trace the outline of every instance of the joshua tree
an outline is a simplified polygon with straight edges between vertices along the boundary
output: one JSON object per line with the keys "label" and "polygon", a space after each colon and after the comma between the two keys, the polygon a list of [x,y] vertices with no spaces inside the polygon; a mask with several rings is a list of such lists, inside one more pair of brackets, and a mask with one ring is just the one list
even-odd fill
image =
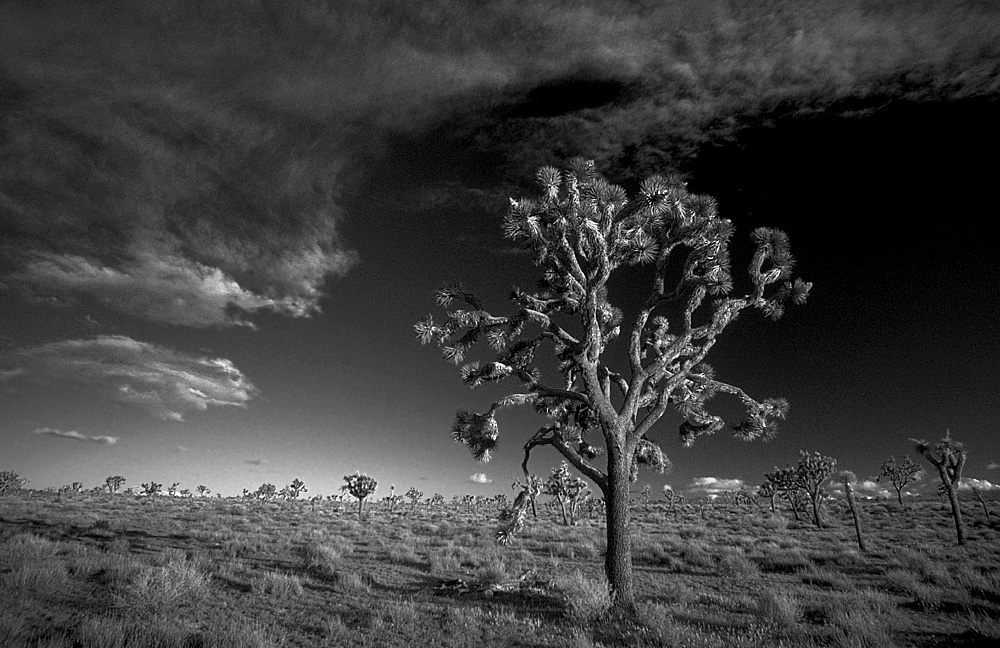
{"label": "joshua tree", "polygon": [[812,510],[814,524],[818,527],[822,527],[820,511],[825,492],[822,485],[835,473],[836,460],[830,457],[824,456],[817,452],[811,454],[800,450],[799,464],[795,470],[796,478],[799,489],[808,495]]}
{"label": "joshua tree", "polygon": [[152,497],[160,495],[162,491],[162,484],[152,481],[148,483],[144,483],[141,485],[143,494]]}
{"label": "joshua tree", "polygon": [[[505,235],[532,252],[543,273],[535,292],[511,291],[512,310],[502,316],[489,313],[478,298],[457,285],[437,291],[437,304],[448,310],[456,300],[465,304],[450,311],[440,325],[429,315],[414,326],[421,343],[437,342],[447,360],[462,365],[462,378],[470,387],[511,379],[521,383],[520,390],[496,401],[485,413],[458,411],[453,426],[454,439],[468,446],[475,458],[486,462],[497,445],[499,409],[527,403],[549,420],[525,445],[524,474],[532,448],[551,446],[602,491],[606,504],[607,552],[604,566],[617,612],[635,612],[628,491],[640,464],[663,471],[669,461],[652,437],[653,427],[672,406],[684,420],[679,433],[685,445],[726,427],[722,419],[706,410],[708,400],[719,393],[737,396],[746,411],[746,418],[732,428],[737,437],[747,440],[772,438],[789,408],[785,399],[755,400],[742,389],[718,380],[704,360],[722,332],[745,309],[757,309],[774,320],[781,316],[787,303],[804,304],[812,284],[791,277],[794,262],[785,233],[760,227],[751,234],[756,249],[750,262],[748,291],[736,297],[728,249],[734,226],[719,215],[713,198],[691,194],[680,179],[655,176],[642,182],[634,199],[596,174],[593,163],[576,159],[565,173],[549,166],[538,171],[541,198],[512,201],[504,225]],[[609,280],[627,266],[646,266],[650,289],[631,320],[609,301]],[[534,356],[545,347],[551,348],[562,377],[559,384],[544,382]],[[613,367],[604,351],[621,333],[624,338],[624,366]],[[491,346],[493,359],[466,363],[466,354],[481,340]],[[601,450],[606,456],[603,468],[592,462]]]}
{"label": "joshua tree", "polygon": [[171,484],[168,488],[168,492],[169,496],[174,496],[177,492],[180,483],[176,482]]}
{"label": "joshua tree", "polygon": [[107,477],[103,486],[109,494],[117,493],[125,483],[126,479],[119,475]]}
{"label": "joshua tree", "polygon": [[445,501],[444,496],[436,492],[430,499],[428,503],[430,507],[435,508],[439,508],[443,506]]}
{"label": "joshua tree", "polygon": [[203,485],[198,485],[196,489],[200,496],[206,496],[211,493],[210,489],[207,487]]}
{"label": "joshua tree", "polygon": [[916,445],[916,451],[937,469],[942,483],[941,486],[949,500],[956,528],[958,544],[965,545],[964,527],[958,495],[958,489],[966,459],[966,451],[962,443],[951,440],[949,429],[943,439],[932,447],[924,440],[911,439]]}
{"label": "joshua tree", "polygon": [[796,521],[800,520],[799,509],[803,498],[798,479],[796,469],[789,467],[782,469],[776,468],[771,472],[765,474],[766,484],[770,482],[776,493],[784,497],[792,510],[794,517]]}
{"label": "joshua tree", "polygon": [[772,515],[775,511],[775,499],[779,493],[776,483],[770,480],[768,480],[758,487],[757,492],[758,497],[769,499],[770,509]]}
{"label": "joshua tree", "polygon": [[345,484],[342,489],[358,500],[358,515],[360,520],[363,514],[363,506],[364,500],[375,492],[377,488],[377,482],[372,477],[357,472],[353,475],[344,476]]}
{"label": "joshua tree", "polygon": [[904,456],[903,463],[897,463],[893,455],[882,464],[879,475],[876,481],[881,482],[885,479],[889,481],[897,492],[897,498],[899,505],[903,504],[901,493],[903,488],[909,483],[917,481],[921,479],[923,475],[923,469],[919,466],[913,463],[908,456]]}
{"label": "joshua tree", "polygon": [[2,471],[0,474],[0,496],[18,492],[24,487],[28,480],[22,478],[16,473],[12,471]]}
{"label": "joshua tree", "polygon": [[641,492],[642,494],[644,507],[648,506],[651,492],[651,486],[647,484],[643,488]]}
{"label": "joshua tree", "polygon": [[411,487],[405,492],[405,497],[411,500],[411,513],[415,512],[417,504],[423,496],[423,492],[418,490],[416,487]]}
{"label": "joshua tree", "polygon": [[846,496],[853,520],[855,528],[859,550],[863,553],[867,551],[862,532],[859,513],[855,499],[854,485],[857,481],[856,475],[850,471],[841,471],[838,476],[839,481],[844,487]]}
{"label": "joshua tree", "polygon": [[972,486],[971,490],[972,490],[974,496],[983,508],[985,516],[986,516],[987,524],[991,524],[991,515],[988,507],[985,500],[982,495],[982,490],[976,486]]}
{"label": "joshua tree", "polygon": [[580,478],[572,477],[567,463],[563,461],[559,467],[553,468],[550,476],[543,486],[543,493],[554,497],[559,505],[564,526],[576,526],[576,515],[579,504],[589,493],[586,481]]}
{"label": "joshua tree", "polygon": [[265,501],[274,499],[277,495],[278,491],[275,485],[270,483],[264,483],[252,494],[256,499],[265,500]]}
{"label": "joshua tree", "polygon": [[290,499],[297,499],[299,495],[308,491],[303,482],[297,478],[287,487],[288,491],[288,495]]}

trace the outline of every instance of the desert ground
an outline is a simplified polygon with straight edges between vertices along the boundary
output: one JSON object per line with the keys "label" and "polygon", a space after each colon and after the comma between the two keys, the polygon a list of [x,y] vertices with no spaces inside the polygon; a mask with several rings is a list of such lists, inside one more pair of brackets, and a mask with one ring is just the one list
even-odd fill
{"label": "desert ground", "polygon": [[789,510],[716,503],[669,509],[667,502],[635,500],[633,535],[640,618],[626,621],[608,618],[603,571],[603,516],[594,511],[574,526],[563,526],[558,510],[544,504],[511,546],[494,542],[496,508],[485,504],[478,512],[454,503],[388,506],[370,501],[361,520],[352,502],[262,501],[239,499],[25,491],[0,497],[0,646],[45,648],[345,646],[704,646],[708,647],[827,646],[886,648],[896,646],[1000,646],[1000,512],[995,501],[963,500],[969,543],[959,547],[944,499],[861,501],[867,552],[860,553],[846,502],[828,501],[824,528],[816,528],[805,514],[798,522]]}

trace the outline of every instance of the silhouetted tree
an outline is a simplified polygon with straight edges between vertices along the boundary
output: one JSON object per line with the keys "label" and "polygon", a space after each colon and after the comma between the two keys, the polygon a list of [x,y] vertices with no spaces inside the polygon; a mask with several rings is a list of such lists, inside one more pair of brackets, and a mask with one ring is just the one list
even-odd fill
{"label": "silhouetted tree", "polygon": [[576,516],[580,501],[590,494],[586,481],[580,478],[571,476],[567,462],[562,462],[560,466],[552,469],[549,479],[545,481],[542,492],[555,498],[559,505],[562,519],[564,526],[576,526]]}
{"label": "silhouetted tree", "polygon": [[377,482],[371,477],[357,472],[353,475],[344,476],[345,484],[342,489],[358,500],[358,515],[360,520],[363,514],[363,504],[365,499],[377,491]]}
{"label": "silhouetted tree", "polygon": [[923,470],[921,467],[913,463],[908,456],[904,456],[903,462],[897,463],[893,455],[882,464],[877,480],[880,484],[883,480],[888,480],[897,492],[897,498],[899,505],[903,504],[901,493],[903,488],[908,484],[922,479]]}
{"label": "silhouetted tree", "polygon": [[125,483],[126,479],[119,475],[107,477],[103,486],[109,494],[117,493]]}
{"label": "silhouetted tree", "polygon": [[[784,399],[755,400],[741,388],[719,381],[704,361],[719,336],[742,311],[755,308],[774,320],[781,316],[787,302],[804,303],[812,285],[792,277],[793,260],[785,233],[762,227],[751,234],[756,248],[749,265],[750,290],[734,298],[728,246],[734,229],[730,221],[719,216],[714,198],[691,194],[678,178],[655,176],[642,182],[634,199],[595,173],[593,163],[576,159],[565,173],[548,166],[537,173],[542,197],[512,201],[503,228],[507,237],[529,249],[543,272],[535,292],[511,291],[512,310],[499,316],[487,311],[479,298],[457,285],[437,291],[437,304],[446,309],[461,301],[439,324],[429,315],[414,326],[419,341],[441,345],[446,360],[462,365],[461,376],[469,387],[511,379],[520,383],[522,389],[497,401],[484,413],[459,410],[453,425],[453,439],[467,445],[476,459],[488,461],[498,439],[497,411],[513,405],[530,405],[550,419],[525,445],[524,475],[532,448],[550,445],[603,492],[606,505],[607,546],[605,568],[617,612],[635,611],[628,493],[641,464],[663,472],[669,460],[651,437],[654,425],[673,407],[684,419],[679,432],[685,446],[724,427],[723,419],[708,412],[706,403],[718,393],[736,396],[745,408],[746,418],[732,428],[736,436],[746,440],[771,438],[776,432],[776,420],[785,417],[789,405]],[[629,321],[609,300],[609,279],[626,266],[648,267],[649,292]],[[559,383],[544,382],[535,355],[547,346],[557,361],[562,378]],[[624,332],[626,366],[612,367],[604,351]],[[466,362],[466,354],[481,341],[494,352],[491,360]],[[593,462],[599,451],[589,440],[597,439],[606,459],[603,469]]]}

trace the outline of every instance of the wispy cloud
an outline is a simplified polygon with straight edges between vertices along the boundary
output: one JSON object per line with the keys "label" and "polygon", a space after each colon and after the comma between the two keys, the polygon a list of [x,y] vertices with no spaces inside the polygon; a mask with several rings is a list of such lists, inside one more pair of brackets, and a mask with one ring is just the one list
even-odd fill
{"label": "wispy cloud", "polygon": [[106,445],[111,445],[115,444],[119,441],[119,437],[102,435],[90,436],[74,430],[66,431],[44,427],[42,428],[36,428],[33,433],[39,435],[48,435],[81,441],[86,441]]}
{"label": "wispy cloud", "polygon": [[730,478],[702,477],[694,479],[687,487],[688,491],[694,493],[703,493],[709,495],[718,495],[731,490],[738,490],[744,485],[744,481],[740,479]]}
{"label": "wispy cloud", "polygon": [[267,460],[258,458],[246,459],[245,463],[252,465],[259,466],[267,465]]}
{"label": "wispy cloud", "polygon": [[476,473],[469,475],[468,480],[471,482],[481,484],[491,484],[495,481],[486,474],[484,473]]}
{"label": "wispy cloud", "polygon": [[192,355],[152,344],[140,342],[124,336],[100,336],[95,338],[63,341],[16,349],[0,358],[0,371],[9,364],[8,371],[19,371],[17,378],[39,381],[68,380],[93,385],[101,389],[110,397],[121,402],[139,407],[156,417],[180,421],[187,412],[206,410],[210,406],[243,406],[257,393],[256,389],[229,360]]}
{"label": "wispy cloud", "polygon": [[991,462],[985,467],[989,470],[993,470],[1000,469],[1000,463],[995,462]]}

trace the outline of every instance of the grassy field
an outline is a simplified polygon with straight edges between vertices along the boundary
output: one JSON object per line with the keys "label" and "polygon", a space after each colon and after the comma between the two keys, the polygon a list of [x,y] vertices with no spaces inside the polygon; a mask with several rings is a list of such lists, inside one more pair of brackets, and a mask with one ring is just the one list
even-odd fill
{"label": "grassy field", "polygon": [[361,522],[348,504],[287,502],[30,492],[0,499],[0,646],[50,648],[340,646],[769,646],[1000,646],[1000,512],[994,507],[992,525],[977,502],[964,502],[969,544],[959,548],[944,501],[861,503],[869,553],[859,553],[845,502],[830,502],[825,529],[785,513],[717,507],[673,513],[662,502],[635,505],[634,556],[642,622],[613,622],[602,616],[609,600],[603,584],[604,521],[594,516],[575,527],[560,526],[557,513],[542,508],[513,546],[501,547],[492,541],[496,512],[472,514],[446,507],[369,511]]}

